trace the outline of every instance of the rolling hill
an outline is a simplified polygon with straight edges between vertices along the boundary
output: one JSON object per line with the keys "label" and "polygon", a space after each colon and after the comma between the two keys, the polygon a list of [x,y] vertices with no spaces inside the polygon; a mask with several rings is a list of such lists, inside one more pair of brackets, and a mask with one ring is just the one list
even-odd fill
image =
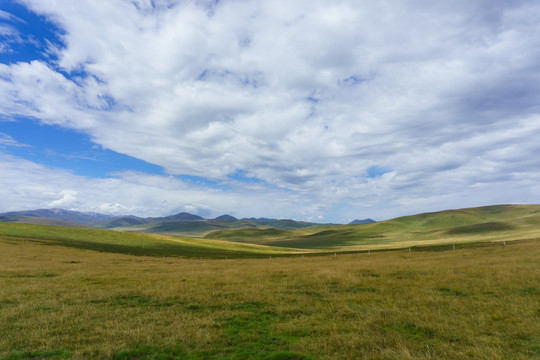
{"label": "rolling hill", "polygon": [[15,241],[27,241],[37,244],[52,246],[58,246],[88,250],[144,256],[162,256],[219,258],[232,257],[239,258],[298,253],[299,252],[288,248],[270,247],[253,244],[241,244],[232,242],[178,237],[154,234],[147,234],[85,228],[74,228],[46,225],[41,225],[14,223],[0,223],[0,238]]}
{"label": "rolling hill", "polygon": [[435,212],[402,217],[380,222],[358,225],[335,225],[317,229],[309,228],[277,232],[267,232],[257,229],[251,230],[241,229],[237,230],[215,231],[205,235],[209,239],[220,239],[245,243],[253,243],[303,249],[338,249],[359,250],[377,247],[410,246],[443,243],[454,243],[540,237],[540,205],[497,205],[492,206]]}
{"label": "rolling hill", "polygon": [[176,220],[169,217],[165,218],[137,218],[130,215],[125,217],[117,218],[99,225],[100,228],[134,232],[155,233],[183,236],[201,237],[212,231],[221,230],[252,228],[275,228],[287,230],[306,228],[319,228],[325,224],[302,222],[288,219],[270,220],[238,219],[233,219],[226,217],[221,217],[214,219],[208,219]]}
{"label": "rolling hill", "polygon": [[506,241],[528,239],[540,239],[540,205],[497,205],[483,207],[452,210],[420,214],[371,223],[346,225],[329,225],[299,222],[291,220],[253,219],[237,219],[227,216],[209,220],[185,213],[159,218],[140,218],[132,216],[119,217],[93,226],[110,227],[106,229],[92,229],[89,225],[75,224],[64,221],[27,216],[38,225],[20,224],[25,217],[19,215],[16,221],[0,223],[0,236],[19,237],[52,244],[96,250],[138,254],[185,256],[225,256],[238,257],[276,254],[345,252],[448,245],[494,241]]}

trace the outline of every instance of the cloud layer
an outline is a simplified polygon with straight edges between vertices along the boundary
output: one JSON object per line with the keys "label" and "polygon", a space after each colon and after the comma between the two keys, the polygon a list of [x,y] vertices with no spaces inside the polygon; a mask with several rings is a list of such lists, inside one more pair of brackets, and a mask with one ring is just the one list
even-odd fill
{"label": "cloud layer", "polygon": [[[188,186],[174,204],[164,209],[147,199],[124,199],[125,173],[106,179],[71,179],[75,190],[56,186],[56,205],[94,207],[79,181],[110,185],[106,193],[129,212],[146,208],[168,211],[197,202],[210,209],[234,209],[243,215],[314,217],[321,215],[336,221],[365,216],[384,218],[421,211],[504,202],[539,202],[538,179],[540,172],[540,132],[540,6],[534,1],[460,1],[454,2],[328,1],[97,1],[23,0],[31,11],[45,16],[61,30],[62,44],[49,43],[42,49],[51,59],[0,65],[0,111],[5,117],[23,116],[85,132],[100,146],[162,166],[168,174],[200,176],[227,186],[227,190]],[[134,178],[147,179],[139,190],[148,197],[166,198],[177,191],[181,180],[137,174]],[[24,162],[30,171],[43,171],[50,176],[70,176]],[[14,174],[14,168],[15,160],[6,158],[4,165]],[[1,17],[9,20],[10,15],[2,11]],[[4,142],[17,140],[4,136]]]}

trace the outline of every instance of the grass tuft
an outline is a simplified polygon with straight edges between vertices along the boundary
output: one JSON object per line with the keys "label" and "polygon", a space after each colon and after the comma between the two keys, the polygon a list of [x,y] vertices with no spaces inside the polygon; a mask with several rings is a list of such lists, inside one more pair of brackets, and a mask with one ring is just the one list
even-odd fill
{"label": "grass tuft", "polygon": [[460,291],[452,289],[446,287],[443,287],[436,289],[442,293],[440,294],[446,295],[444,296],[462,297],[466,296],[466,294]]}

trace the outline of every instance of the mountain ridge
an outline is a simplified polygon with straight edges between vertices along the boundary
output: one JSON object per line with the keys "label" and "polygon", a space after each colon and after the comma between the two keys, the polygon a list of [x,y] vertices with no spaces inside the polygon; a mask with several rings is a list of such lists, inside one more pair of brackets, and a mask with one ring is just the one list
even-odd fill
{"label": "mountain ridge", "polygon": [[286,230],[323,226],[329,224],[323,224],[299,221],[289,219],[251,218],[238,219],[228,214],[222,215],[212,219],[206,219],[200,216],[184,212],[167,216],[157,217],[141,217],[133,215],[110,215],[61,209],[39,209],[35,210],[14,211],[0,214],[0,222],[12,222],[46,224],[70,227],[78,227],[82,225],[87,227],[136,232],[176,234],[203,235],[209,231],[245,228],[276,228]]}
{"label": "mountain ridge", "polygon": [[[0,222],[13,222],[70,227],[84,227],[144,233],[151,233],[197,237],[205,237],[214,231],[232,231],[244,229],[254,229],[259,230],[270,229],[307,231],[302,235],[298,233],[295,240],[301,242],[333,238],[337,244],[360,236],[371,241],[388,237],[400,229],[431,228],[447,235],[502,231],[520,225],[512,222],[515,217],[529,226],[535,226],[540,212],[540,205],[493,205],[487,206],[429,212],[399,217],[383,221],[365,223],[360,226],[356,224],[326,224],[306,222],[286,219],[250,218],[237,219],[226,214],[213,219],[205,219],[199,216],[184,212],[168,216],[143,218],[131,215],[116,216],[59,209],[43,209],[4,213],[0,214]],[[224,236],[231,237],[231,233]]]}
{"label": "mountain ridge", "polygon": [[376,221],[370,218],[366,218],[368,219],[361,219],[363,220],[356,219],[347,224],[349,225],[358,224],[367,224],[376,222]]}
{"label": "mountain ridge", "polygon": [[83,224],[90,224],[105,221],[113,218],[115,216],[92,212],[82,212],[55,208],[50,209],[41,209],[17,211],[8,212],[4,213],[0,213],[0,217],[5,218],[28,217],[45,218],[68,222]]}

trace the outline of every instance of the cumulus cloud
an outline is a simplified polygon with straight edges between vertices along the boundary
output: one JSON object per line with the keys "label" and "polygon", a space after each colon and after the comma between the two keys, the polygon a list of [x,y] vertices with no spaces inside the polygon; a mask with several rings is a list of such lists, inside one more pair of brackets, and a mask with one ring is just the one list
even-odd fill
{"label": "cumulus cloud", "polygon": [[[279,189],[264,184],[248,189],[240,183],[235,187],[231,181],[228,187],[219,189],[201,184],[186,182],[172,176],[151,175],[138,172],[121,172],[107,178],[90,178],[75,175],[65,170],[46,167],[21,158],[0,153],[0,198],[0,212],[39,208],[61,208],[82,211],[90,211],[111,214],[134,214],[140,216],[150,216],[167,215],[184,211],[210,218],[228,213],[238,217],[262,216],[324,222],[348,222],[358,214],[369,215],[377,220],[431,209],[452,208],[499,203],[527,203],[540,196],[540,189],[532,185],[540,175],[540,172],[511,172],[504,177],[496,176],[488,182],[476,182],[465,186],[460,182],[449,181],[444,177],[453,175],[442,172],[432,184],[409,185],[410,179],[402,179],[394,173],[385,173],[377,178],[352,181],[342,186],[331,187],[318,194],[302,193]],[[469,172],[478,170],[472,165],[462,170],[465,178]]]}
{"label": "cumulus cloud", "polygon": [[[263,214],[265,209],[291,216],[293,206],[303,206],[297,213],[316,217],[343,204],[359,216],[384,218],[402,213],[501,202],[525,202],[538,200],[535,178],[540,170],[538,137],[540,78],[540,7],[535,1],[460,1],[446,3],[417,0],[409,2],[379,1],[223,1],[93,1],[23,0],[30,10],[45,16],[63,30],[60,44],[50,44],[58,60],[0,65],[0,108],[2,114],[30,116],[44,122],[84,131],[99,145],[164,167],[170,175],[186,174],[213,179],[221,184],[233,184],[228,194],[212,189],[188,189],[194,193],[177,201],[198,208],[218,206],[219,201]],[[153,178],[133,177],[146,183],[133,185],[124,175],[104,181],[142,187],[159,193],[178,183],[165,177]],[[265,205],[248,205],[244,194],[261,194]],[[135,210],[118,197],[110,203],[110,209]],[[369,175],[373,168],[385,169],[384,174]],[[152,202],[147,199],[139,199],[140,209]],[[77,199],[87,199],[78,188]],[[239,171],[245,179],[234,180]],[[111,185],[110,191],[123,192]]]}
{"label": "cumulus cloud", "polygon": [[[264,213],[277,218],[293,216],[299,219],[303,217],[300,210],[315,209],[314,205],[300,197],[283,190],[271,189],[264,191],[240,188],[219,189],[183,181],[173,176],[162,176],[130,171],[118,173],[106,178],[90,178],[76,175],[66,170],[51,168],[23,159],[0,153],[0,181],[3,185],[0,189],[0,212],[13,210],[57,207],[82,211],[91,211],[112,214],[133,214],[141,216],[151,216],[166,215],[184,211],[210,217],[226,213],[247,217],[261,212],[260,205],[266,206]],[[291,204],[295,205],[291,211]]]}

